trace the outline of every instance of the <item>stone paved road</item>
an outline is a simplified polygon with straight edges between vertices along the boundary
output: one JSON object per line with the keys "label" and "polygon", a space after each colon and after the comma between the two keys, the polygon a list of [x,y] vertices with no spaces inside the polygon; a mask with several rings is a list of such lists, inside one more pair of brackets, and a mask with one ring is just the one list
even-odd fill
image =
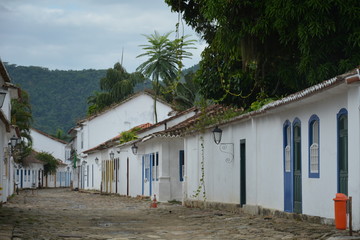
{"label": "stone paved road", "polygon": [[26,239],[65,239],[69,240],[82,239],[208,239],[327,239],[331,237],[348,235],[348,231],[336,231],[333,226],[314,224],[299,221],[280,218],[267,218],[207,209],[205,210],[184,207],[178,204],[162,203],[155,209],[149,207],[150,201],[124,197],[75,192],[68,189],[43,189],[35,190],[33,195],[30,190],[21,192],[0,208],[0,240],[11,239],[15,240]]}

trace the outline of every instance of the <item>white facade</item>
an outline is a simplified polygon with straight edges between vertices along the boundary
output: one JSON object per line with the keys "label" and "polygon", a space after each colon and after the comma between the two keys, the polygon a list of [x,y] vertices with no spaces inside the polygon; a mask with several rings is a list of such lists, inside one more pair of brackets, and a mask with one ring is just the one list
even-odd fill
{"label": "white facade", "polygon": [[[216,202],[243,205],[245,209],[264,208],[290,212],[296,212],[328,219],[334,219],[334,197],[337,192],[346,192],[353,197],[353,206],[360,206],[360,165],[359,161],[360,127],[360,78],[358,72],[353,72],[327,81],[285,98],[266,105],[262,109],[238,117],[219,126],[223,131],[220,146],[214,143],[211,128],[204,133],[187,136],[185,140],[185,164],[186,172],[184,190],[184,201],[203,201],[203,190],[207,203]],[[311,149],[314,136],[312,131],[314,118],[318,123],[316,140],[318,144],[318,162],[311,162]],[[345,170],[347,178],[340,178],[342,161],[341,148],[348,157]],[[356,209],[353,216],[353,225],[355,229],[360,229],[360,214]],[[343,115],[347,122],[346,127],[342,129],[340,120]],[[202,176],[202,161],[204,168],[204,176]],[[347,141],[342,142],[340,135]],[[287,135],[287,126],[289,126],[289,135]],[[200,194],[195,194],[200,187]]]}
{"label": "white facade", "polygon": [[[88,118],[80,122],[79,125],[76,129],[77,133],[77,144],[76,148],[79,153],[94,147],[121,133],[141,124],[148,123],[155,124],[154,111],[154,101],[152,96],[145,92],[141,92],[124,101],[97,115]],[[170,106],[160,101],[157,101],[157,109],[158,121],[161,121],[167,118],[172,110]]]}
{"label": "white facade", "polygon": [[[73,146],[77,153],[79,159],[78,166],[73,175],[74,186],[79,188],[100,190],[101,182],[102,165],[104,160],[110,160],[109,156],[110,150],[97,151],[88,151],[97,147],[122,132],[145,123],[155,124],[154,109],[154,101],[153,96],[145,92],[141,92],[134,95],[128,99],[94,116],[88,118],[79,122],[77,126],[71,132],[75,137],[73,141]],[[166,119],[173,110],[169,105],[157,100],[157,117],[159,122]],[[114,182],[111,191],[120,187]],[[98,158],[98,163],[95,163],[95,158]],[[115,149],[113,149],[114,154],[117,154]]]}
{"label": "white facade", "polygon": [[65,163],[66,159],[65,154],[66,156],[67,146],[66,148],[67,143],[66,142],[51,136],[47,134],[36,129],[31,129],[31,134],[30,132],[33,141],[33,145],[32,147],[35,151],[40,152],[46,152]]}
{"label": "white facade", "polygon": [[69,160],[70,154],[70,146],[66,142],[51,136],[47,134],[36,129],[31,129],[31,135],[33,142],[33,149],[38,152],[45,152],[50,154],[56,159],[60,160],[60,165],[59,165],[55,174],[44,177],[45,181],[43,185],[45,187],[69,187],[72,174],[72,162],[70,158]]}
{"label": "white facade", "polygon": [[[182,183],[179,176],[179,152],[183,150],[183,139],[179,138],[158,138],[153,134],[157,132],[166,130],[191,117],[196,113],[196,109],[192,108],[160,122],[154,125],[148,124],[137,126],[143,128],[138,133],[139,141],[133,141],[119,146],[118,141],[119,137],[111,139],[106,142],[99,145],[95,148],[85,152],[87,155],[85,159],[86,166],[81,165],[80,176],[84,176],[84,188],[100,190],[104,192],[113,193],[135,197],[139,195],[152,196],[156,195],[159,201],[182,200]],[[138,146],[138,154],[134,155],[131,149],[134,143]],[[102,164],[96,164],[95,159],[101,160]],[[110,158],[110,152],[114,153],[113,161]],[[100,171],[102,175],[96,175],[96,170]],[[88,172],[87,166],[92,170]],[[93,165],[95,172],[92,171]],[[91,183],[87,185],[88,180]]]}
{"label": "white facade", "polygon": [[0,92],[6,93],[4,100],[0,109],[0,202],[6,202],[9,196],[13,194],[15,189],[14,174],[14,163],[8,143],[11,137],[18,134],[11,125],[11,99],[18,99],[18,91],[19,89],[10,83],[10,78],[1,60],[0,61]]}

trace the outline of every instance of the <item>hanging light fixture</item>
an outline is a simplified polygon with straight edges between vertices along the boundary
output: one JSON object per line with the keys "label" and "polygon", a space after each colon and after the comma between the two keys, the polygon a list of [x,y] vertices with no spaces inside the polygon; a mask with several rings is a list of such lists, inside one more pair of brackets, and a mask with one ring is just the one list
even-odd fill
{"label": "hanging light fixture", "polygon": [[114,158],[114,152],[112,150],[109,154],[111,160],[115,159]]}
{"label": "hanging light fixture", "polygon": [[221,142],[222,134],[222,130],[216,126],[212,132],[213,132],[213,135],[214,141],[217,145],[218,144]]}
{"label": "hanging light fixture", "polygon": [[138,147],[134,144],[131,148],[133,154],[136,155],[137,155]]}
{"label": "hanging light fixture", "polygon": [[15,147],[16,146],[18,142],[18,139],[14,134],[13,137],[10,138],[10,141],[11,147]]}

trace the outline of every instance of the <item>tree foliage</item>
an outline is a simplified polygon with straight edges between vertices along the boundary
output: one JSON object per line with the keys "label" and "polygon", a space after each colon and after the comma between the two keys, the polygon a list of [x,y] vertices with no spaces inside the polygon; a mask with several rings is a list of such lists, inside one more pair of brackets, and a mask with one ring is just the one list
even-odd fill
{"label": "tree foliage", "polygon": [[57,169],[59,165],[59,161],[55,159],[56,158],[49,153],[45,152],[41,152],[36,155],[36,157],[37,159],[43,162],[44,162],[44,173],[45,175],[52,174],[56,173],[56,169]]}
{"label": "tree foliage", "polygon": [[29,97],[27,92],[21,89],[21,98],[17,99],[11,99],[11,123],[19,128],[20,134],[20,138],[22,139],[21,143],[15,146],[14,153],[15,160],[18,162],[22,162],[23,159],[30,154],[32,145],[32,139],[30,133],[31,126],[33,121],[32,115],[32,111],[31,106],[29,101]]}
{"label": "tree foliage", "polygon": [[142,74],[138,72],[130,73],[127,72],[120,63],[116,63],[113,68],[109,68],[106,73],[105,77],[101,78],[100,83],[100,90],[102,91],[95,92],[92,96],[88,97],[88,105],[89,103],[88,111],[88,115],[101,111],[108,106],[112,104],[120,101],[124,99],[133,93],[136,85],[145,81],[145,79]]}
{"label": "tree foliage", "polygon": [[76,124],[76,121],[86,116],[87,104],[86,100],[94,91],[99,90],[99,80],[106,75],[106,70],[92,70],[94,69],[76,71],[74,70],[50,70],[46,68],[31,66],[18,66],[14,64],[9,64],[5,63],[5,66],[8,71],[11,78],[14,83],[19,85],[24,90],[28,92],[33,118],[33,127],[49,134],[56,134],[57,129],[61,129],[65,133]]}
{"label": "tree foliage", "polygon": [[197,78],[201,86],[201,92],[207,97],[214,98],[226,103],[249,104],[255,99],[259,92],[265,93],[270,96],[288,94],[356,67],[360,61],[360,1],[354,0],[345,1],[337,0],[308,0],[304,1],[284,0],[261,0],[257,1],[239,0],[164,0],[173,10],[182,12],[184,20],[198,32],[208,44],[203,53]]}
{"label": "tree foliage", "polygon": [[138,139],[137,132],[141,129],[140,128],[135,128],[137,127],[130,129],[131,130],[121,132],[119,140],[120,144],[124,143]]}
{"label": "tree foliage", "polygon": [[155,120],[157,123],[156,102],[156,97],[162,94],[167,101],[171,102],[173,98],[173,92],[180,77],[181,70],[183,66],[182,61],[185,58],[189,58],[193,55],[187,50],[193,49],[194,40],[188,40],[188,36],[183,36],[172,41],[168,38],[172,32],[165,33],[163,36],[156,31],[153,33],[155,34],[143,35],[147,38],[148,44],[141,46],[144,52],[136,57],[147,57],[147,60],[140,65],[137,70],[143,73],[146,77],[151,78],[155,92],[154,106]]}

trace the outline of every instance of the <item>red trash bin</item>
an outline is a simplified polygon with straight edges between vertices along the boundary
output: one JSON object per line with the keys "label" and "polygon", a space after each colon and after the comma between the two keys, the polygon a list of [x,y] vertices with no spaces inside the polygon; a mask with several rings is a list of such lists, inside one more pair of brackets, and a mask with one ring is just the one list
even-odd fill
{"label": "red trash bin", "polygon": [[335,211],[335,222],[336,228],[342,230],[346,230],[347,226],[347,202],[348,198],[345,194],[339,193],[337,193],[335,198],[333,199],[334,201],[335,207],[334,205]]}

